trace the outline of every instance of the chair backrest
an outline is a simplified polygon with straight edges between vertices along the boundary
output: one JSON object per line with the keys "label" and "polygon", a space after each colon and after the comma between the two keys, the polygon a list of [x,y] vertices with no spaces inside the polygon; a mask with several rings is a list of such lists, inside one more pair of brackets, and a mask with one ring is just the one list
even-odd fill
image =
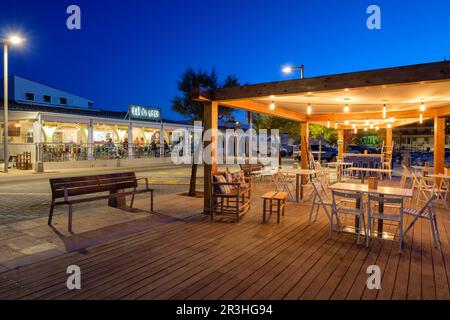
{"label": "chair backrest", "polygon": [[376,194],[369,194],[368,201],[369,199],[369,207],[371,202],[376,202],[386,204],[400,204],[402,207],[403,205],[403,197],[385,197],[387,196],[382,197]]}
{"label": "chair backrest", "polygon": [[360,205],[360,210],[363,211],[364,209],[363,197],[362,193],[351,192],[347,191],[342,191],[332,190],[332,205],[334,209],[336,209],[337,199],[338,198],[343,198],[349,200],[354,200],[359,201]]}
{"label": "chair backrest", "polygon": [[135,172],[127,172],[121,173],[76,177],[49,179],[52,192],[52,197],[55,199],[64,197],[64,191],[67,190],[68,196],[75,196],[117,190],[137,187],[137,182]]}
{"label": "chair backrest", "polygon": [[427,201],[424,206],[423,206],[419,212],[419,216],[423,214],[425,211],[425,210],[429,209],[433,211],[433,203],[437,198],[436,194],[433,194]]}

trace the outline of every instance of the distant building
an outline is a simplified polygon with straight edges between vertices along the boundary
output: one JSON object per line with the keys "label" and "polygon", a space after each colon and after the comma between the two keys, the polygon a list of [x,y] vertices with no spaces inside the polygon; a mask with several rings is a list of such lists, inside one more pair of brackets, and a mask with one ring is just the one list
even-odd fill
{"label": "distant building", "polygon": [[[52,106],[76,108],[92,108],[94,104],[91,100],[60,90],[26,79],[13,75],[9,77],[9,99],[18,103],[48,106]],[[1,91],[1,96],[3,99],[3,91]]]}
{"label": "distant building", "polygon": [[[416,151],[425,151],[434,149],[434,120],[428,120],[423,122],[423,124],[416,123],[399,127],[393,128],[393,136],[395,143],[395,147],[405,150]],[[450,148],[450,137],[447,133],[445,140],[446,148]],[[448,134],[450,127],[450,122],[447,118],[446,129]],[[444,131],[442,134],[446,134]]]}

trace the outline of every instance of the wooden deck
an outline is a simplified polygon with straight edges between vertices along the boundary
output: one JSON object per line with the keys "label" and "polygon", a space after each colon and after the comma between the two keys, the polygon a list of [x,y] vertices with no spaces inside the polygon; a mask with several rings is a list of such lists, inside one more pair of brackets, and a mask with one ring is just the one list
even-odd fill
{"label": "wooden deck", "polygon": [[[403,254],[399,254],[398,242],[375,240],[368,251],[364,246],[357,246],[353,234],[336,234],[332,240],[328,240],[328,224],[325,216],[321,214],[318,222],[307,226],[309,206],[289,202],[286,207],[286,215],[278,225],[273,215],[267,224],[262,224],[262,201],[258,196],[269,189],[268,184],[258,184],[251,211],[238,224],[231,222],[212,222],[206,217],[200,215],[183,220],[154,215],[152,227],[145,231],[84,250],[67,254],[15,270],[0,273],[0,299],[290,299],[449,299],[450,251],[450,234],[449,213],[439,209],[438,222],[440,226],[442,249],[432,248],[429,225],[420,221],[406,239]],[[66,287],[66,267],[74,264],[80,266],[82,275],[81,290],[69,291]],[[377,264],[383,273],[380,291],[366,289],[367,266]],[[196,206],[200,209],[201,201],[175,196],[165,200],[161,206],[182,211],[186,206]],[[395,232],[394,227],[386,226],[387,231]]]}

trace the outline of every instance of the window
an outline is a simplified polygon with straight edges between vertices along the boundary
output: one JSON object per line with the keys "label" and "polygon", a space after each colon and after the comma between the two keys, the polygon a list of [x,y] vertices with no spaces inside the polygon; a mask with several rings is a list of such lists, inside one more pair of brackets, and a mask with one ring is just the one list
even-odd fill
{"label": "window", "polygon": [[66,105],[67,103],[67,98],[61,98],[59,99],[60,103],[61,104],[62,104]]}
{"label": "window", "polygon": [[30,101],[34,101],[34,94],[32,93],[26,93],[25,96],[26,100]]}
{"label": "window", "polygon": [[43,101],[47,103],[51,103],[51,96],[45,95],[43,97]]}

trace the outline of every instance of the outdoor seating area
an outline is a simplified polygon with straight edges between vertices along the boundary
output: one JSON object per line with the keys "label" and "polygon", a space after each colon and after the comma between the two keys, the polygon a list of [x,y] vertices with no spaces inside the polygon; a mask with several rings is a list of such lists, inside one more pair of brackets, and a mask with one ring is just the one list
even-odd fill
{"label": "outdoor seating area", "polygon": [[[133,223],[133,232],[96,244],[83,253],[75,243],[70,244],[76,250],[58,254],[11,271],[3,270],[0,281],[0,297],[4,299],[239,299],[336,299],[449,299],[450,229],[447,211],[439,206],[432,206],[437,223],[430,225],[430,206],[422,205],[426,209],[407,212],[405,204],[403,249],[401,253],[397,242],[384,237],[380,239],[376,236],[379,198],[370,198],[376,209],[370,211],[374,226],[366,224],[370,234],[374,233],[367,248],[363,232],[358,246],[355,234],[334,229],[330,239],[330,215],[335,211],[333,220],[354,225],[356,216],[368,218],[368,197],[361,193],[353,198],[347,197],[338,205],[338,196],[322,185],[321,195],[329,193],[330,198],[323,197],[318,215],[310,216],[312,202],[308,199],[323,182],[309,183],[305,186],[305,202],[286,201],[284,209],[285,213],[277,224],[277,214],[270,215],[267,207],[265,224],[262,215],[264,207],[261,197],[274,186],[273,182],[258,181],[252,191],[251,208],[236,224],[234,218],[226,222],[213,220],[202,214],[202,199],[189,198],[172,193],[161,194],[156,190],[158,205],[157,213],[144,215]],[[65,287],[67,276],[59,267],[77,264],[83,271],[84,282],[83,290],[68,291]],[[383,273],[381,290],[368,290],[366,286],[367,268],[371,265],[379,265]],[[76,216],[77,225],[86,225],[83,219],[93,219],[97,213],[83,209],[83,214]],[[379,190],[388,190],[399,184],[399,178],[380,182]],[[385,220],[383,233],[398,234],[398,223],[390,224]],[[172,214],[186,212],[186,205],[195,213],[176,220]],[[101,231],[107,240],[112,230],[119,230],[119,225]],[[146,208],[147,198],[137,198],[139,208]],[[384,203],[385,213],[400,209],[386,208],[399,203]],[[81,240],[86,236],[77,226],[74,231]],[[441,238],[438,246],[434,245],[434,233]],[[358,211],[354,205],[358,198],[363,204]],[[61,220],[56,228],[65,227]]]}

